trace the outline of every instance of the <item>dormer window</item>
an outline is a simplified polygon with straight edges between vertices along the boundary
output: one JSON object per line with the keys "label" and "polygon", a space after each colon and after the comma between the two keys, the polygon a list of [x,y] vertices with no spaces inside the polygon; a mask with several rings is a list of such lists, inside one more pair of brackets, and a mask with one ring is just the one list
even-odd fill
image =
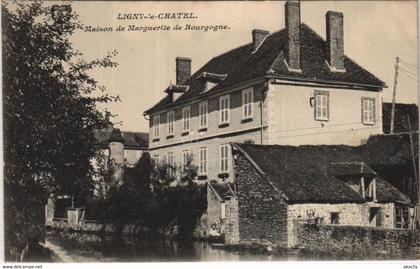
{"label": "dormer window", "polygon": [[199,79],[202,81],[203,81],[204,87],[202,92],[206,92],[213,88],[219,83],[224,80],[227,76],[226,74],[219,74],[207,72],[203,72],[198,78]]}
{"label": "dormer window", "polygon": [[211,89],[218,84],[210,81],[206,81],[205,84],[205,88],[204,90],[205,92]]}
{"label": "dormer window", "polygon": [[164,91],[167,93],[171,103],[177,100],[188,88],[188,86],[180,85],[171,85]]}

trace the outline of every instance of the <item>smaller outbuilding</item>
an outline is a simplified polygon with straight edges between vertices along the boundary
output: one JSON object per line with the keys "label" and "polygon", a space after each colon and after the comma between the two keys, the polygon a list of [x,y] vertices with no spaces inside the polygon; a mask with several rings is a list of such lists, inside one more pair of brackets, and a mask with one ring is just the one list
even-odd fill
{"label": "smaller outbuilding", "polygon": [[[235,184],[232,197],[225,201],[225,227],[236,227],[237,231],[225,228],[225,243],[230,244],[270,243],[282,247],[294,247],[296,242],[296,227],[295,223],[301,221],[324,224],[358,226],[366,226],[388,228],[410,228],[413,224],[413,207],[409,198],[386,181],[364,162],[364,147],[339,146],[291,146],[240,144],[232,144],[232,150],[234,162]],[[209,190],[215,192],[214,187],[210,186]]]}

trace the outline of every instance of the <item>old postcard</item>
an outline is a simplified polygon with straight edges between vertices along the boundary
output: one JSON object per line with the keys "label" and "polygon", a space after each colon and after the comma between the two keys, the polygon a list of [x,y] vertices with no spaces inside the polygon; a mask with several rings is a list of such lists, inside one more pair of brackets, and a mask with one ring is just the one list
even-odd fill
{"label": "old postcard", "polygon": [[2,5],[2,60],[4,183],[4,245],[4,259],[10,263],[158,262],[253,261],[403,261],[404,268],[417,268],[415,261],[420,259],[420,218],[418,76],[418,3],[414,1],[313,1],[231,2],[41,1],[4,1]]}

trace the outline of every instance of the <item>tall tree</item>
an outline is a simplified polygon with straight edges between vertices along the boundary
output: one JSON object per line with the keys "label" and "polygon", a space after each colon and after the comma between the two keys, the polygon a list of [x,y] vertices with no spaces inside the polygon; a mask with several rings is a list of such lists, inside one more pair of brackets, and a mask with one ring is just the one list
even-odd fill
{"label": "tall tree", "polygon": [[91,177],[95,172],[90,161],[99,153],[94,136],[94,130],[110,126],[110,113],[98,111],[97,104],[117,101],[118,97],[108,96],[105,88],[88,74],[89,69],[118,66],[112,59],[116,54],[115,50],[102,59],[87,61],[83,59],[83,55],[73,48],[70,37],[82,27],[76,15],[71,12],[71,6],[47,6],[40,2],[2,2],[3,112],[4,129],[5,189],[5,206],[6,244],[16,245],[30,235],[31,219],[25,218],[25,214],[33,214],[33,206],[43,204],[49,194],[69,194],[81,198],[92,191]]}

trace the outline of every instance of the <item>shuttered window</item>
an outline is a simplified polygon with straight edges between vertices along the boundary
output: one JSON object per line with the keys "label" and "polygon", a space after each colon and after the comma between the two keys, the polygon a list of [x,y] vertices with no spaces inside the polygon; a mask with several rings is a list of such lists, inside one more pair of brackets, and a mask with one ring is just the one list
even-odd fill
{"label": "shuttered window", "polygon": [[208,121],[208,104],[206,100],[205,102],[201,102],[199,105],[199,127],[200,129],[205,128],[207,127]]}
{"label": "shuttered window", "polygon": [[160,134],[160,115],[158,115],[154,117],[153,124],[154,129],[153,129],[154,131],[153,132],[154,138],[159,138]]}
{"label": "shuttered window", "polygon": [[182,170],[184,170],[184,169],[188,164],[190,160],[191,156],[191,151],[187,149],[188,150],[183,150],[182,153]]}
{"label": "shuttered window", "polygon": [[362,105],[361,103],[362,109],[362,123],[364,124],[371,125],[375,124],[375,99],[373,98],[362,97]]}
{"label": "shuttered window", "polygon": [[329,120],[330,116],[330,97],[329,92],[323,91],[315,91],[315,107],[314,112],[315,120],[321,120],[325,121]]}
{"label": "shuttered window", "polygon": [[186,132],[190,131],[190,107],[188,106],[182,109],[183,128],[183,131]]}
{"label": "shuttered window", "polygon": [[158,167],[159,163],[159,155],[154,155],[153,158],[153,162],[155,169]]}
{"label": "shuttered window", "polygon": [[329,119],[329,92],[325,91],[315,91],[314,95],[315,99],[315,105],[314,114],[315,120],[319,120],[328,121]]}
{"label": "shuttered window", "polygon": [[219,122],[220,124],[224,124],[229,123],[229,118],[230,100],[229,95],[224,95],[226,96],[221,96],[219,99]]}
{"label": "shuttered window", "polygon": [[167,113],[167,134],[169,135],[173,135],[174,133],[174,111],[171,111]]}
{"label": "shuttered window", "polygon": [[222,144],[224,145],[220,145],[219,158],[220,166],[219,164],[219,169],[221,173],[224,173],[229,171],[229,144]]}
{"label": "shuttered window", "polygon": [[242,119],[249,119],[253,117],[253,106],[252,108],[253,100],[253,88],[249,88],[242,91]]}
{"label": "shuttered window", "polygon": [[199,175],[206,175],[207,173],[207,147],[203,147],[199,149]]}
{"label": "shuttered window", "polygon": [[172,153],[168,153],[167,156],[167,172],[170,177],[174,176],[175,172],[175,165],[174,154]]}

